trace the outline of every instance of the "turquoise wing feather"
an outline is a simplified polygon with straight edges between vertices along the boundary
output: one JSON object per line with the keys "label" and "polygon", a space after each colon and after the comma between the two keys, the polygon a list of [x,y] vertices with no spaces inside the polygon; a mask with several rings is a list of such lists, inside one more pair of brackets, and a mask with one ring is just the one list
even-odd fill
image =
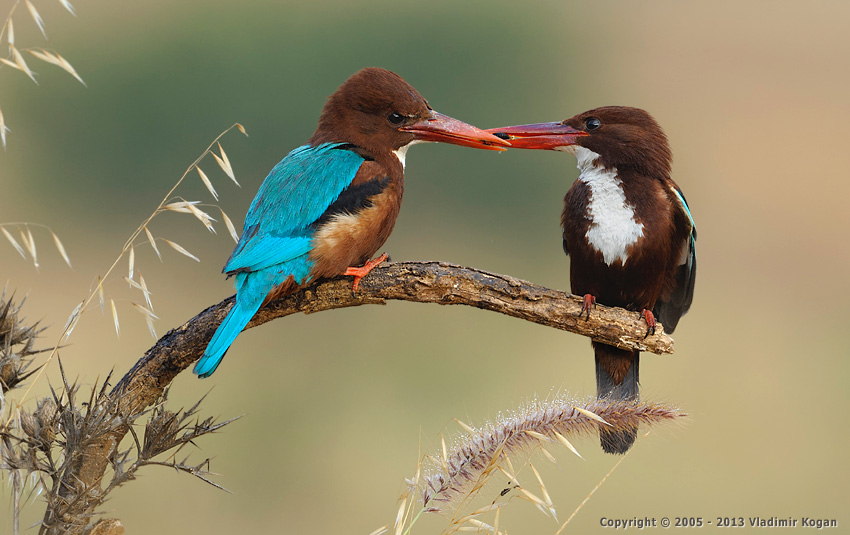
{"label": "turquoise wing feather", "polygon": [[235,275],[236,302],[214,335],[193,371],[201,377],[209,377],[216,369],[230,345],[255,314],[269,292],[292,275],[299,284],[309,279],[312,263],[309,258],[313,230],[311,226],[351,183],[364,159],[353,151],[345,150],[345,144],[327,143],[313,147],[305,145],[295,149],[274,167],[261,186],[248,211],[242,235],[224,270],[229,275]]}
{"label": "turquoise wing feather", "polygon": [[309,252],[309,242],[312,232],[309,226],[318,219],[352,181],[364,159],[353,151],[344,150],[345,144],[326,143],[313,147],[305,145],[297,148],[275,166],[263,183],[253,201],[246,216],[243,233],[224,270],[229,274],[239,271],[252,271],[288,261]]}

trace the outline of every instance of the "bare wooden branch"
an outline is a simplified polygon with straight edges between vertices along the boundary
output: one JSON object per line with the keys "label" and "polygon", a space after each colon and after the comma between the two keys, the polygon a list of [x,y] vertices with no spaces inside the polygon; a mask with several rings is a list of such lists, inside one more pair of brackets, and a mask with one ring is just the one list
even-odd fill
{"label": "bare wooden branch", "polygon": [[[383,263],[361,281],[359,294],[352,293],[350,277],[344,277],[316,282],[291,295],[272,302],[258,312],[247,329],[297,312],[312,313],[326,310],[369,304],[385,304],[388,299],[447,305],[465,305],[484,309],[582,335],[621,348],[659,353],[673,353],[673,341],[659,324],[655,335],[644,338],[646,325],[636,312],[600,305],[591,312],[589,320],[578,316],[582,303],[581,298],[557,290],[553,290],[511,277],[440,262]],[[143,410],[156,400],[165,388],[179,373],[199,359],[216,329],[232,306],[234,296],[204,310],[179,328],[168,331],[134,366],[111,391],[110,395],[119,411],[114,432],[92,443],[78,458],[73,470],[69,471],[63,488],[73,489],[83,485],[96,493],[111,458],[128,429],[124,423],[128,417]],[[73,511],[85,519],[89,519],[93,511]]]}

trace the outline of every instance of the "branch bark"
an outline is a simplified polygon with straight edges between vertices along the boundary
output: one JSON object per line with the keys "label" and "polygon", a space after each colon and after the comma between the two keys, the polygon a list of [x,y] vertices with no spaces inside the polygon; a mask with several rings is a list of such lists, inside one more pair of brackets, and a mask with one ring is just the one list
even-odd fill
{"label": "branch bark", "polygon": [[[368,304],[385,304],[389,300],[472,306],[582,335],[616,347],[663,354],[673,352],[673,341],[659,324],[656,334],[645,338],[646,325],[635,312],[600,305],[591,312],[589,320],[578,317],[582,304],[581,298],[511,277],[441,262],[383,263],[361,281],[359,294],[354,295],[351,289],[351,279],[347,277],[318,281],[290,295],[272,302],[258,312],[247,328],[298,312],[310,313]],[[166,387],[179,373],[199,359],[216,329],[232,306],[232,296],[201,312],[183,325],[170,331],[157,341],[109,393],[120,416],[115,422],[126,421],[125,417],[141,412],[155,401]],[[62,489],[79,489],[81,485],[97,494],[106,469],[128,429],[126,425],[117,424],[113,431],[91,442],[66,474]],[[93,510],[80,510],[72,512],[87,523]]]}

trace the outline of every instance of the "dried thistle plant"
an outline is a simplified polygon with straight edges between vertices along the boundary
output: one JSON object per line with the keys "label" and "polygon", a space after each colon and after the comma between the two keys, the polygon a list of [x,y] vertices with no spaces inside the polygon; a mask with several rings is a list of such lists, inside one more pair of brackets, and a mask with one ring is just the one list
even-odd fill
{"label": "dried thistle plant", "polygon": [[20,313],[25,299],[15,305],[12,297],[7,298],[5,288],[0,295],[0,414],[4,411],[6,393],[17,386],[35,372],[31,369],[35,355],[45,351],[34,347],[36,340],[43,329],[39,327],[37,322],[29,325]]}
{"label": "dried thistle plant", "polygon": [[[193,475],[217,488],[224,489],[209,478],[209,458],[196,465],[187,464],[188,454],[181,461],[175,458],[188,444],[229,424],[236,418],[218,423],[213,417],[202,420],[197,416],[202,399],[187,410],[170,411],[166,408],[167,388],[152,409],[133,414],[127,411],[128,400],[115,401],[107,392],[110,377],[105,378],[99,389],[96,384],[87,397],[80,400],[79,385],[68,381],[60,363],[62,386],[58,389],[51,389],[52,396],[39,401],[32,413],[17,407],[10,421],[0,425],[0,469],[8,471],[13,495],[13,530],[18,534],[21,505],[32,497],[43,495],[47,507],[39,533],[59,533],[86,528],[96,508],[103,504],[111,491],[135,478],[138,470],[144,466],[165,466]],[[125,449],[118,448],[109,460],[113,469],[106,486],[67,485],[66,472],[74,470],[81,457],[94,443],[125,428],[129,429],[134,441]],[[141,436],[136,430],[139,418],[148,415]]]}
{"label": "dried thistle plant", "polygon": [[[29,16],[46,40],[47,38],[44,21],[32,0],[15,0],[0,30],[0,42],[5,38],[9,51],[7,57],[0,57],[0,69],[5,66],[22,72],[37,84],[36,73],[31,69],[22,53],[26,52],[41,61],[59,67],[71,75],[85,86],[85,82],[67,60],[56,52],[37,47],[17,48],[15,41],[14,18],[16,10],[22,3],[26,6]],[[5,150],[6,146],[6,136],[11,130],[6,126],[2,110],[0,110],[0,142]],[[65,9],[72,14],[76,14],[73,7],[68,0],[59,0]]]}
{"label": "dried thistle plant", "polygon": [[[443,438],[441,452],[426,456],[420,464],[414,477],[408,480],[408,493],[403,497],[395,524],[395,535],[407,534],[423,512],[443,512],[446,508],[457,511],[444,533],[460,531],[477,531],[500,534],[499,521],[501,508],[507,503],[504,498],[508,495],[530,502],[545,514],[557,518],[554,504],[538,471],[530,462],[525,462],[540,489],[538,493],[521,484],[510,459],[538,450],[551,461],[556,461],[547,448],[550,444],[561,444],[580,457],[580,455],[568,438],[597,432],[602,426],[625,430],[680,419],[686,415],[677,409],[658,403],[635,403],[606,400],[594,400],[582,403],[567,399],[560,398],[546,401],[537,401],[478,429],[457,421],[464,431],[449,448]],[[490,504],[467,513],[463,510],[497,474],[501,474],[507,483]],[[494,512],[494,521],[488,524],[482,521],[482,516]]]}
{"label": "dried thistle plant", "polygon": [[[229,491],[209,478],[213,473],[208,471],[210,458],[196,465],[187,465],[188,455],[180,461],[176,460],[177,455],[186,446],[202,436],[215,432],[242,417],[241,416],[221,422],[212,417],[201,420],[197,416],[199,407],[205,396],[188,409],[175,412],[165,409],[168,393],[167,387],[160,398],[151,410],[151,414],[146,424],[142,441],[131,427],[130,431],[135,443],[135,450],[131,448],[118,452],[112,460],[114,477],[104,492],[107,493],[126,482],[135,478],[135,473],[141,466],[163,466],[172,468],[178,471],[190,474],[221,490]],[[168,459],[157,462],[156,458],[169,452]],[[136,456],[132,463],[129,460],[134,451]]]}

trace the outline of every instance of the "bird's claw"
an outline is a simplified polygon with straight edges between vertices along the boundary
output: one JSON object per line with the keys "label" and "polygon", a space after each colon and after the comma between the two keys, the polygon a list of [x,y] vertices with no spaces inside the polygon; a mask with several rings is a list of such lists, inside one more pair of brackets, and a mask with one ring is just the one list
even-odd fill
{"label": "bird's claw", "polygon": [[656,332],[656,328],[657,322],[653,313],[649,310],[645,309],[640,313],[640,317],[645,320],[648,326],[646,333],[644,338],[647,338],[650,334],[654,335]]}
{"label": "bird's claw", "polygon": [[342,275],[350,276],[354,276],[354,280],[352,286],[352,291],[356,294],[359,289],[359,284],[361,280],[380,264],[389,258],[386,253],[382,253],[379,257],[368,261],[361,267],[348,267]]}
{"label": "bird's claw", "polygon": [[596,297],[590,294],[585,294],[583,298],[583,304],[580,312],[578,316],[580,318],[586,311],[586,320],[589,320],[589,317],[591,308],[595,308],[597,303],[596,301]]}

